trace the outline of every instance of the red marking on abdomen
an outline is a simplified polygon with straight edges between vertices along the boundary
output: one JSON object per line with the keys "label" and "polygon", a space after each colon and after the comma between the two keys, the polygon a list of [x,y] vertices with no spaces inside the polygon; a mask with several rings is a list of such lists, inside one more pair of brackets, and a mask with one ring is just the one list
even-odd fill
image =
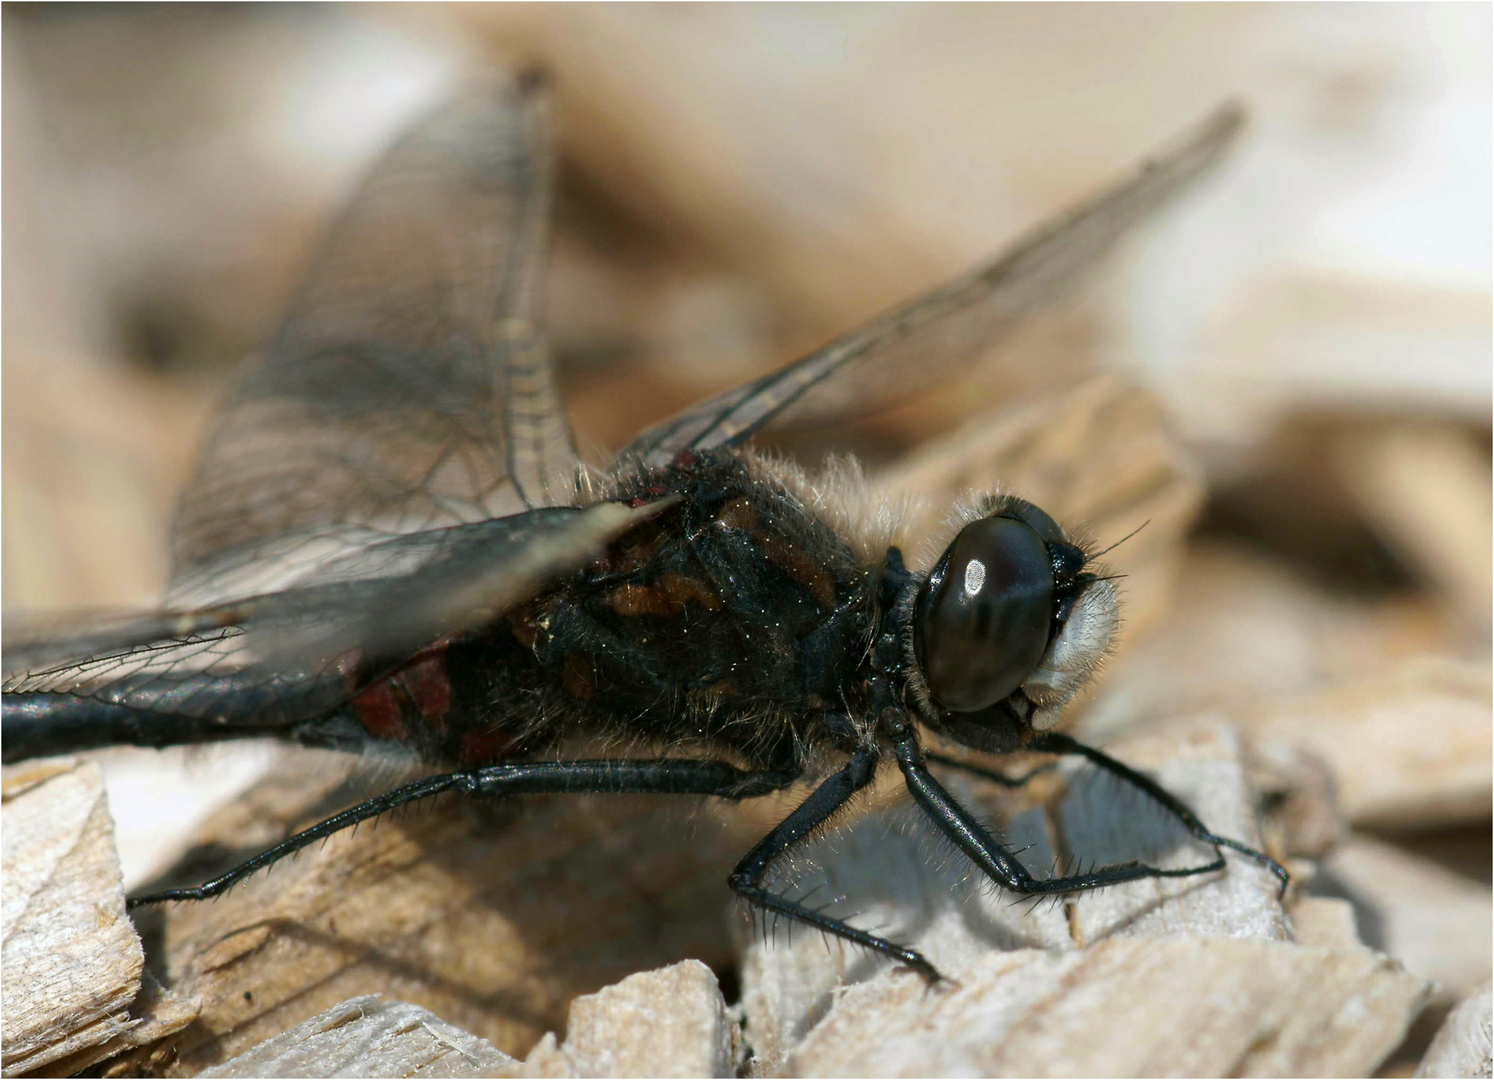
{"label": "red marking on abdomen", "polygon": [[351,707],[365,730],[376,738],[400,740],[405,737],[405,728],[397,694],[391,680],[385,679],[369,687],[352,698]]}
{"label": "red marking on abdomen", "polygon": [[438,729],[445,726],[445,718],[451,707],[451,688],[447,670],[445,642],[417,654],[418,658],[354,695],[350,702],[353,712],[367,732],[377,738],[399,740],[407,737],[406,712],[412,706],[415,717]]}
{"label": "red marking on abdomen", "polygon": [[463,737],[461,748],[462,764],[477,765],[489,763],[507,755],[515,746],[515,740],[508,734],[497,728],[490,728],[484,731],[470,734]]}
{"label": "red marking on abdomen", "polygon": [[451,706],[451,688],[446,665],[446,650],[444,645],[437,650],[423,655],[421,659],[403,669],[394,676],[395,681],[405,690],[423,718],[434,725],[443,727],[445,717]]}

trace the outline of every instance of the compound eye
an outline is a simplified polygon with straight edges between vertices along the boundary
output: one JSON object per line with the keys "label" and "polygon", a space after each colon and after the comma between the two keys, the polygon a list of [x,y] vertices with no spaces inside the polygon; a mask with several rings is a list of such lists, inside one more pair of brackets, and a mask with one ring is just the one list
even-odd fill
{"label": "compound eye", "polygon": [[1039,664],[1047,648],[1053,609],[1054,577],[1043,538],[1024,521],[995,516],[970,523],[958,535],[920,591],[915,620],[915,648],[931,696],[944,708],[956,712],[972,712],[990,707],[1013,693]]}

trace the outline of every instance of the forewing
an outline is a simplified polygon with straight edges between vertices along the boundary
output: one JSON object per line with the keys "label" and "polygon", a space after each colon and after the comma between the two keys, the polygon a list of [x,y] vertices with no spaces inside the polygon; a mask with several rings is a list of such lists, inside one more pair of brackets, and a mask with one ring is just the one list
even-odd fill
{"label": "forewing", "polygon": [[553,168],[544,89],[531,77],[466,95],[432,115],[384,154],[346,207],[269,346],[244,372],[218,416],[176,513],[171,603],[186,604],[284,587],[317,565],[394,536],[476,522],[569,500],[566,478],[577,463],[539,322]]}
{"label": "forewing", "polygon": [[[214,727],[214,737],[272,731],[327,713],[357,688],[345,678],[361,664],[393,668],[433,641],[491,622],[563,575],[579,569],[609,542],[675,502],[667,497],[638,507],[602,502],[586,508],[544,508],[500,519],[394,537],[324,565],[306,584],[190,611],[165,611],[96,621],[84,630],[62,624],[7,628],[4,693],[34,695],[22,716],[8,714],[7,724],[39,725],[65,720],[72,699],[106,703],[149,717],[174,716]],[[170,741],[197,741],[208,736],[188,727]],[[36,703],[44,698],[59,703],[54,714]],[[157,737],[142,729],[142,742]]]}
{"label": "forewing", "polygon": [[981,357],[1011,326],[1052,299],[1134,225],[1168,201],[1223,155],[1243,124],[1243,110],[1230,103],[1147,159],[1134,173],[1055,220],[1031,232],[997,258],[856,329],[782,369],[717,396],[644,433],[629,449],[630,454],[657,464],[667,463],[681,450],[737,445],[773,421],[800,424],[824,422],[882,406],[907,393],[910,370],[922,387],[949,376]]}

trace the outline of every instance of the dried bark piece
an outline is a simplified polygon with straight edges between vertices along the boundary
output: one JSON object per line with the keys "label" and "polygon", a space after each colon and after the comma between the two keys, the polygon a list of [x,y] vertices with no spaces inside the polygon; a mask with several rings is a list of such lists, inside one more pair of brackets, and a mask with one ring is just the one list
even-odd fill
{"label": "dried bark piece", "polygon": [[149,1062],[169,1056],[172,1047],[162,1042],[185,1028],[198,1016],[200,1003],[195,999],[183,999],[166,991],[147,968],[142,974],[142,989],[130,1006],[130,1016],[135,1025],[106,1042],[52,1062],[32,1074],[37,1076],[71,1077],[101,1062],[108,1062],[105,1075],[117,1076],[154,1075],[156,1070],[150,1067]]}
{"label": "dried bark piece", "polygon": [[[726,874],[761,830],[732,819],[729,809],[692,799],[596,796],[526,798],[499,805],[448,798],[383,818],[255,876],[214,904],[173,904],[162,912],[163,963],[174,991],[202,998],[202,1021],[182,1036],[172,1075],[188,1075],[235,1055],[351,997],[378,991],[430,1010],[515,1056],[525,1054],[547,1030],[561,1030],[572,998],[689,955],[723,966],[734,957],[725,917]],[[281,769],[205,824],[199,839],[220,866],[262,849],[264,828],[321,817],[356,800],[356,795],[328,793],[328,758],[309,752],[287,757]],[[198,882],[211,872],[199,857],[178,876]],[[257,835],[241,846],[240,837],[251,822]],[[760,813],[784,812],[775,799]]]}
{"label": "dried bark piece", "polygon": [[1248,728],[1256,738],[1295,742],[1326,760],[1338,780],[1338,798],[1346,817],[1355,824],[1408,828],[1486,819],[1494,792],[1494,725],[1488,664],[1443,658],[1419,658],[1377,677],[1332,686],[1249,719]]}
{"label": "dried bark piece", "polygon": [[1486,1078],[1494,1075],[1494,1054],[1490,1051],[1494,1039],[1494,1020],[1490,1020],[1494,1001],[1489,984],[1485,983],[1457,1006],[1445,1020],[1416,1070],[1416,1077]]}
{"label": "dried bark piece", "polygon": [[1487,659],[1460,659],[1446,624],[1425,602],[1361,602],[1336,597],[1274,564],[1221,545],[1199,545],[1188,552],[1176,608],[1147,638],[1135,642],[1106,674],[1092,703],[1076,720],[1074,735],[1098,743],[1166,716],[1208,708],[1225,712],[1253,744],[1275,742],[1298,746],[1324,760],[1336,776],[1343,813],[1352,822],[1402,827],[1486,820],[1494,783],[1494,740]]}
{"label": "dried bark piece", "polygon": [[101,775],[96,765],[67,759],[37,762],[5,771],[3,806],[3,929],[0,933],[0,975],[6,988],[3,1021],[3,1075],[19,1075],[116,1039],[140,1022],[128,1010],[140,989],[144,950],[128,917]]}
{"label": "dried bark piece", "polygon": [[1494,900],[1490,888],[1395,846],[1355,834],[1321,866],[1324,888],[1331,887],[1354,902],[1368,943],[1402,962],[1410,971],[1437,981],[1435,1001],[1449,1004],[1490,979],[1494,939],[1489,916]]}
{"label": "dried bark piece", "polygon": [[[831,830],[773,875],[774,887],[826,909],[827,913],[919,949],[942,971],[955,975],[974,957],[993,950],[1073,948],[1064,910],[1050,902],[1030,906],[992,887],[959,856],[954,854],[921,812],[909,804],[898,773],[880,777],[872,808],[851,823]],[[747,1040],[759,1072],[771,1072],[824,1014],[840,987],[870,978],[889,962],[809,928],[756,915],[737,922]],[[1033,870],[1044,870],[1053,863],[1052,826],[1041,807],[1028,807],[1004,789],[940,770],[940,780],[966,807],[1001,811],[1000,834]]]}
{"label": "dried bark piece", "polygon": [[1441,617],[1438,609],[1420,598],[1364,601],[1333,594],[1280,563],[1234,543],[1206,540],[1188,545],[1174,604],[1166,619],[1106,672],[1093,708],[1084,715],[1081,726],[1093,738],[1113,738],[1128,728],[1173,715],[1213,709],[1259,713],[1327,686],[1373,677],[1420,657],[1453,655],[1464,644]]}
{"label": "dried bark piece", "polygon": [[735,1063],[738,1034],[730,1020],[715,975],[700,961],[687,960],[663,969],[635,974],[595,994],[578,997],[571,1006],[565,1042],[558,1046],[552,1032],[542,1039],[515,1075],[530,1077],[730,1077],[736,1075]]}
{"label": "dried bark piece", "polygon": [[1472,432],[1456,425],[1402,422],[1353,429],[1339,436],[1330,456],[1331,467],[1368,519],[1396,552],[1417,569],[1464,619],[1487,637],[1490,627],[1489,595],[1494,582],[1490,553],[1494,548],[1494,510],[1490,497],[1490,468],[1487,441],[1479,446]]}
{"label": "dried bark piece", "polygon": [[1262,805],[1262,829],[1267,844],[1294,857],[1315,859],[1324,856],[1342,840],[1348,829],[1339,800],[1337,781],[1331,768],[1320,754],[1293,743],[1261,738],[1247,738],[1242,742],[1249,783],[1260,794]]}
{"label": "dried bark piece", "polygon": [[984,493],[998,488],[1034,502],[1066,527],[1079,528],[1102,544],[1112,544],[1146,525],[1103,559],[1106,566],[1125,577],[1125,624],[1129,633],[1153,622],[1170,606],[1182,541],[1203,502],[1201,478],[1171,434],[1161,406],[1148,392],[1101,375],[1069,391],[1030,397],[927,444],[875,479],[874,493],[889,500],[911,493],[926,511],[909,522],[909,551],[916,555],[920,544],[949,531],[939,518],[953,502],[971,492]]}
{"label": "dried bark piece", "polygon": [[[1080,946],[1114,936],[1214,935],[1288,941],[1292,932],[1278,899],[1279,880],[1244,856],[1228,855],[1228,870],[1211,876],[1140,880],[1066,898],[1071,931]],[[1238,737],[1219,717],[1175,721],[1161,731],[1135,736],[1105,749],[1114,757],[1152,777],[1191,808],[1212,832],[1260,848],[1253,798],[1247,786]],[[1208,846],[1183,842],[1187,834],[1135,789],[1105,774],[1086,770],[1085,783],[1074,785],[1057,809],[1064,851],[1085,864],[1105,865],[1135,858],[1163,867],[1196,865],[1214,856]]]}
{"label": "dried bark piece", "polygon": [[1297,944],[1338,949],[1364,947],[1359,937],[1354,907],[1349,901],[1335,897],[1303,896],[1293,905],[1291,914]]}
{"label": "dried bark piece", "polygon": [[198,1075],[205,1077],[310,1077],[365,1076],[412,1078],[457,1078],[494,1076],[517,1062],[488,1043],[446,1022],[426,1010],[402,1001],[382,1001],[377,994],[353,998]]}
{"label": "dried bark piece", "polygon": [[782,1075],[1189,1076],[1255,1075],[1366,1076],[1396,1047],[1424,1002],[1428,985],[1389,959],[1361,949],[1334,950],[1257,940],[1177,937],[1161,939],[1113,939],[1081,951],[1058,954],[1035,950],[985,954],[963,971],[957,985],[930,989],[909,972],[887,971],[861,985],[848,987],[789,1059]]}
{"label": "dried bark piece", "polygon": [[[1289,942],[1292,933],[1277,897],[1276,879],[1245,860],[1232,858],[1227,871],[1215,875],[1113,886],[1083,895],[1030,903],[992,887],[905,801],[875,810],[820,841],[834,856],[819,861],[814,848],[777,882],[792,895],[838,902],[827,911],[918,949],[956,983],[964,983],[967,969],[985,955],[1040,949],[1052,954],[1077,950],[1107,937],[1191,934]],[[1085,771],[1035,780],[1021,793],[940,771],[941,781],[967,806],[981,808],[1035,876],[1046,873],[1060,853],[1066,865],[1082,854],[1086,864],[1138,857],[1162,863],[1209,861],[1210,849],[1182,842],[1186,834],[1110,778]],[[742,981],[747,1040],[761,1072],[779,1071],[801,1039],[833,1009],[844,987],[887,975],[888,962],[787,923],[743,942]],[[1210,828],[1248,843],[1257,843],[1238,742],[1223,724],[1196,721],[1107,748],[1114,756],[1153,775],[1197,810]],[[1053,810],[1023,797],[1041,798],[1051,785]]]}

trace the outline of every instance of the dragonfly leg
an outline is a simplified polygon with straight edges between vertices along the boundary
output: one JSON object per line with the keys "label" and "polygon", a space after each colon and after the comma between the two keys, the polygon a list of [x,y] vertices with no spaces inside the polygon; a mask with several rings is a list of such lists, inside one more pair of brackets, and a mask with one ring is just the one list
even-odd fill
{"label": "dragonfly leg", "polygon": [[1215,838],[1205,830],[1198,835],[1213,846],[1217,858],[1200,866],[1166,870],[1134,861],[1101,867],[1086,873],[1041,879],[1034,878],[1004,846],[930,774],[911,730],[894,739],[894,748],[908,789],[927,815],[988,877],[1007,889],[1026,894],[1052,894],[1076,892],[1146,878],[1185,877],[1224,869],[1225,862]]}
{"label": "dragonfly leg", "polygon": [[728,882],[733,891],[757,907],[809,925],[902,962],[932,983],[940,980],[940,974],[922,954],[834,918],[765,888],[762,882],[773,863],[828,820],[874,777],[879,758],[876,749],[866,748],[856,752],[846,766],[823,781],[801,805],[753,847],[729,876]]}
{"label": "dragonfly leg", "polygon": [[166,890],[128,899],[128,908],[181,900],[201,900],[218,896],[249,876],[311,844],[394,809],[452,789],[477,798],[549,793],[641,793],[706,795],[732,799],[751,798],[782,789],[799,777],[798,768],[745,770],[721,761],[693,759],[647,759],[643,760],[608,760],[504,764],[428,777],[379,795],[330,817],[290,837],[200,886]]}
{"label": "dragonfly leg", "polygon": [[1280,880],[1280,894],[1284,895],[1290,881],[1290,874],[1282,865],[1263,853],[1240,842],[1211,832],[1189,807],[1150,778],[1096,749],[1085,745],[1066,735],[1051,733],[1037,737],[1029,748],[1053,753],[1078,755],[1138,788],[1166,809],[1184,825],[1194,837],[1216,848],[1226,847],[1248,856],[1275,875]]}

